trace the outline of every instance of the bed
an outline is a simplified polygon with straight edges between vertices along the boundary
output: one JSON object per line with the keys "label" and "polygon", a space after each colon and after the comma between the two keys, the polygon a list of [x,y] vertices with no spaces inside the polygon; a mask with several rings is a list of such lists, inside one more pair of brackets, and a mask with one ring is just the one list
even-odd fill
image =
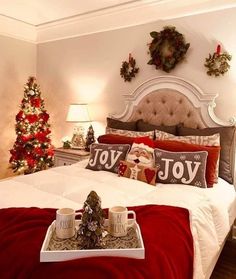
{"label": "bed", "polygon": [[[204,94],[200,88],[190,82],[176,76],[161,76],[142,83],[132,94],[125,95],[125,110],[121,113],[113,113],[110,117],[116,121],[121,121],[125,123],[137,123],[141,118],[143,123],[154,125],[172,127],[181,124],[183,134],[187,133],[188,129],[203,129],[207,127],[228,127],[233,134],[231,144],[228,148],[228,161],[220,161],[220,170],[222,174],[218,179],[218,183],[209,188],[201,188],[187,185],[170,183],[164,184],[158,183],[154,186],[143,182],[123,177],[118,177],[116,173],[105,171],[93,171],[86,168],[89,160],[85,160],[70,166],[58,167],[25,176],[19,176],[0,182],[0,250],[0,278],[74,278],[78,276],[104,278],[126,278],[209,279],[236,217],[236,198],[234,186],[235,177],[235,155],[234,132],[235,118],[231,119],[227,122],[217,118],[214,113],[216,94]],[[146,249],[146,260],[141,260],[118,258],[99,258],[81,259],[60,263],[39,263],[39,251],[48,226],[55,217],[55,208],[69,207],[80,210],[90,190],[95,190],[101,198],[103,208],[107,208],[117,205],[123,205],[135,210],[140,223]],[[180,222],[180,216],[185,219],[185,225]]]}

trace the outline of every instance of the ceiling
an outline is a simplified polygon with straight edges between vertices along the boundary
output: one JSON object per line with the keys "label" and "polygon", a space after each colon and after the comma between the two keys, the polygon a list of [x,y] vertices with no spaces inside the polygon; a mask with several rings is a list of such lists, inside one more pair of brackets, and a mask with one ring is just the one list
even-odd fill
{"label": "ceiling", "polygon": [[0,35],[3,35],[35,43],[42,43],[62,39],[75,37],[100,32],[138,25],[159,20],[164,20],[225,9],[236,7],[236,0],[0,0]]}
{"label": "ceiling", "polygon": [[71,18],[80,15],[90,14],[95,12],[108,10],[106,9],[110,8],[118,8],[130,6],[136,4],[152,2],[160,2],[161,0],[157,1],[127,0],[9,0],[0,0],[0,14],[18,20],[22,21],[29,24],[37,26],[51,22]]}

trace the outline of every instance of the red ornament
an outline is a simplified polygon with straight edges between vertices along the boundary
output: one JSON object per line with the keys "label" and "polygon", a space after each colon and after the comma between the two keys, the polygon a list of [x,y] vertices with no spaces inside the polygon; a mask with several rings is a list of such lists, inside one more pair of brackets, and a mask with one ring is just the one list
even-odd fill
{"label": "red ornament", "polygon": [[54,150],[51,148],[50,147],[47,151],[47,155],[50,156],[54,156]]}
{"label": "red ornament", "polygon": [[35,147],[37,148],[34,148],[34,152],[35,154],[40,156],[44,155],[43,149],[39,147]]}
{"label": "red ornament", "polygon": [[28,123],[32,123],[31,124],[36,122],[37,120],[38,122],[38,116],[34,114],[30,114],[26,116],[26,119],[30,122]]}
{"label": "red ornament", "polygon": [[31,105],[37,108],[40,107],[41,103],[41,102],[40,98],[32,98],[30,102],[31,102]]}
{"label": "red ornament", "polygon": [[35,136],[38,141],[43,142],[45,141],[45,135],[46,137],[45,133],[41,132],[40,132],[35,135]]}
{"label": "red ornament", "polygon": [[24,111],[20,111],[16,116],[16,121],[19,121],[23,120],[24,113],[22,112]]}
{"label": "red ornament", "polygon": [[33,137],[33,135],[29,134],[31,135],[26,136],[22,135],[21,137],[20,135],[20,140],[24,143],[25,143],[32,139]]}
{"label": "red ornament", "polygon": [[28,157],[30,158],[27,158],[27,163],[30,168],[33,168],[36,164],[36,160],[32,158]]}
{"label": "red ornament", "polygon": [[219,45],[217,45],[217,47],[216,51],[217,55],[220,55],[221,50],[221,46]]}
{"label": "red ornament", "polygon": [[45,135],[47,135],[51,133],[50,129],[48,128],[45,130],[44,131]]}
{"label": "red ornament", "polygon": [[47,130],[43,132],[39,132],[35,134],[35,137],[38,141],[43,143],[44,142],[49,142],[50,140],[51,139],[47,138],[47,136],[50,132],[50,130]]}
{"label": "red ornament", "polygon": [[45,112],[39,114],[39,119],[43,120],[43,122],[47,122],[49,118],[49,114]]}

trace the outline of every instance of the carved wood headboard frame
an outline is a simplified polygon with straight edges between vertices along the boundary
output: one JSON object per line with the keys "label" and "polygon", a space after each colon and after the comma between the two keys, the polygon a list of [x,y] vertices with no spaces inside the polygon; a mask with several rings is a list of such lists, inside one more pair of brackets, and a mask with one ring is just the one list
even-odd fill
{"label": "carved wood headboard frame", "polygon": [[[227,121],[219,119],[214,113],[214,109],[216,105],[215,100],[219,94],[205,94],[199,87],[192,83],[182,78],[168,75],[169,76],[160,76],[146,81],[136,88],[131,94],[127,94],[123,95],[125,100],[125,108],[123,112],[118,114],[111,114],[110,116],[117,119],[124,121],[134,120],[136,111],[139,110],[139,104],[145,97],[150,96],[150,103],[152,100],[151,95],[155,94],[156,97],[158,93],[163,93],[163,89],[171,92],[172,96],[174,96],[175,92],[184,95],[190,102],[194,109],[198,111],[203,123],[200,128],[204,127],[221,126],[227,126],[236,125],[236,117],[232,117]],[[157,111],[161,109],[161,103],[158,103]],[[170,125],[177,124],[179,123],[170,123],[169,119],[168,124],[164,123],[166,125]],[[137,118],[142,118],[142,114],[138,117],[138,112],[136,118]],[[176,117],[172,119],[176,121]],[[160,123],[154,123],[157,124],[162,124]]]}

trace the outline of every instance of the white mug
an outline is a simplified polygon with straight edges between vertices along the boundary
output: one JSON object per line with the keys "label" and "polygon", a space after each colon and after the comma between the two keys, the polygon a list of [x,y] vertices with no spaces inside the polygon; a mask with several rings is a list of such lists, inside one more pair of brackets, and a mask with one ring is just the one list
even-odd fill
{"label": "white mug", "polygon": [[56,234],[58,238],[64,239],[73,237],[75,233],[75,216],[82,216],[82,212],[76,213],[74,209],[68,208],[61,208],[56,211]]}
{"label": "white mug", "polygon": [[[109,221],[109,225],[108,229],[110,234],[116,237],[119,237],[127,235],[128,228],[133,226],[134,223],[136,219],[136,215],[134,211],[127,211],[129,210],[125,207],[121,206],[116,206],[109,209],[108,217]],[[133,214],[133,218],[131,223],[129,225],[128,222],[128,214]]]}

